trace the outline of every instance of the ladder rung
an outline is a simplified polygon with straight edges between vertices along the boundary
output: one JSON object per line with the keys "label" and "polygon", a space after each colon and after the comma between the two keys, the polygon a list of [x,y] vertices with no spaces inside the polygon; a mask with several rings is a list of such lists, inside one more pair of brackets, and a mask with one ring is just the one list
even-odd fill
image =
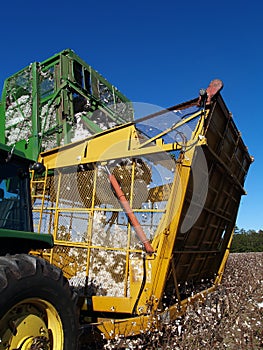
{"label": "ladder rung", "polygon": [[[37,222],[34,222],[34,228],[35,228],[37,232],[39,232],[41,228],[42,218],[45,200],[46,196],[45,195],[47,187],[47,168],[46,171],[44,178],[41,179],[43,180],[34,179],[34,172],[32,172],[32,174],[31,185],[35,185],[36,189],[36,193],[39,193],[37,194],[33,194],[31,195],[33,199],[39,198],[40,200],[41,198],[41,204],[40,206],[35,204],[35,208],[33,204],[33,206],[32,211],[40,214],[38,220],[36,217]],[[37,184],[43,186],[38,189],[37,188]]]}

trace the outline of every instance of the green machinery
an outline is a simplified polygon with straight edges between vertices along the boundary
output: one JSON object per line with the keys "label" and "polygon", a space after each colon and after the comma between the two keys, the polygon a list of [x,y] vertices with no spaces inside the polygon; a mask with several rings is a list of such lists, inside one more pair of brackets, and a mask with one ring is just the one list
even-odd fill
{"label": "green machinery", "polygon": [[0,142],[9,145],[15,145],[15,148],[25,153],[27,158],[37,160],[39,152],[81,139],[104,130],[133,120],[133,110],[130,101],[96,71],[84,62],[71,50],[65,50],[40,63],[33,63],[6,80],[4,84],[0,109],[1,120],[0,129]]}

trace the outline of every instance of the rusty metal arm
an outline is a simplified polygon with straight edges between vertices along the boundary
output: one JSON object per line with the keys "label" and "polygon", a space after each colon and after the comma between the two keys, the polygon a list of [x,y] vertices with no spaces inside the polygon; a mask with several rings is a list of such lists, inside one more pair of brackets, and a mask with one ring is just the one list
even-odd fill
{"label": "rusty metal arm", "polygon": [[135,231],[142,244],[143,244],[145,249],[148,254],[153,254],[154,250],[151,245],[147,237],[133,211],[129,204],[129,203],[124,194],[115,176],[111,173],[107,167],[105,167],[106,170],[108,174],[109,180],[118,198],[123,209],[127,215],[129,220]]}

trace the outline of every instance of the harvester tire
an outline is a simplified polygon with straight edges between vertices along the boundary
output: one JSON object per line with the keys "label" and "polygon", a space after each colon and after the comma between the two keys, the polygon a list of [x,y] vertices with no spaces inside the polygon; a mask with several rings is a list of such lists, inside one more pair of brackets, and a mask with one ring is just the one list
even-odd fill
{"label": "harvester tire", "polygon": [[78,328],[77,311],[69,285],[61,270],[41,258],[24,254],[19,254],[15,255],[0,256],[0,350],[5,349],[12,349],[29,350],[33,349],[54,350],[74,350],[78,348],[77,343]]}

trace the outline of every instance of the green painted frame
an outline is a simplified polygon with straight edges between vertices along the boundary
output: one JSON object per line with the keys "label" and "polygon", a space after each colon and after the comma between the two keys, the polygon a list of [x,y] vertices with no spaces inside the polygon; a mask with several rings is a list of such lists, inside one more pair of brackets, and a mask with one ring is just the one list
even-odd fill
{"label": "green painted frame", "polygon": [[0,142],[16,148],[24,153],[26,158],[37,160],[39,152],[76,141],[76,130],[80,124],[84,132],[80,137],[88,137],[109,128],[132,121],[134,118],[132,104],[122,93],[95,70],[85,62],[69,48],[40,63],[36,61],[5,80],[0,105]]}

